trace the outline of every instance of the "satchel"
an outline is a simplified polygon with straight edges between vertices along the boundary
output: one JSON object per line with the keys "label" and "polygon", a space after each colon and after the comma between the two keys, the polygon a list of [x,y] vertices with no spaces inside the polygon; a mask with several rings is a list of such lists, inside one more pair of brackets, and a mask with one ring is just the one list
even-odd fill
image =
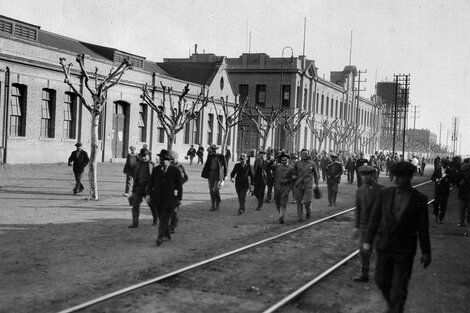
{"label": "satchel", "polygon": [[314,198],[316,199],[320,199],[322,196],[321,192],[319,188],[320,187],[315,187],[313,191],[314,191]]}

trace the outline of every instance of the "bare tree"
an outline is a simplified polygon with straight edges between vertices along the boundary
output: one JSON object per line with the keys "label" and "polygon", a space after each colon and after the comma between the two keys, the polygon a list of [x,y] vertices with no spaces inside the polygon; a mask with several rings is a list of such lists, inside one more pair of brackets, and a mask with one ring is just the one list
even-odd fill
{"label": "bare tree", "polygon": [[339,150],[339,146],[344,142],[349,135],[350,137],[350,129],[344,121],[338,120],[333,124],[332,128],[329,133],[329,138],[333,141],[334,145],[334,149],[335,151]]}
{"label": "bare tree", "polygon": [[317,151],[320,152],[321,150],[322,145],[325,139],[328,138],[331,131],[337,122],[338,121],[337,117],[335,120],[331,121],[327,118],[322,118],[321,122],[320,123],[320,127],[318,128],[315,127],[315,118],[313,115],[313,117],[309,117],[306,121],[308,126],[315,137],[317,138],[318,142],[318,147]]}
{"label": "bare tree", "polygon": [[279,123],[278,119],[279,115],[283,112],[283,109],[274,109],[273,105],[269,111],[270,112],[264,113],[258,105],[255,105],[254,108],[257,114],[253,114],[251,107],[245,114],[254,124],[260,136],[262,142],[260,146],[262,150],[266,150],[267,142],[269,136],[273,128]]}
{"label": "bare tree", "polygon": [[221,99],[221,110],[217,109],[217,105],[213,99],[212,100],[213,105],[217,116],[220,116],[219,112],[222,111],[222,119],[216,118],[223,132],[222,147],[221,151],[225,151],[227,145],[228,137],[230,133],[230,129],[240,123],[242,115],[247,104],[247,99],[241,103],[240,103],[234,107],[233,111],[229,109],[228,99],[228,95],[225,100],[222,96]]}
{"label": "bare tree", "polygon": [[[80,67],[81,74],[84,78],[84,85],[91,95],[93,104],[89,105],[84,95],[74,86],[70,79],[72,63],[66,64],[66,58],[59,58],[59,62],[62,68],[65,77],[64,81],[80,99],[82,104],[91,113],[91,147],[89,169],[89,178],[91,199],[95,200],[99,199],[98,191],[97,172],[98,135],[98,129],[99,119],[107,99],[107,90],[119,83],[124,73],[128,70],[132,68],[131,64],[126,60],[121,63],[117,69],[111,68],[109,74],[102,76],[98,75],[98,68],[95,68],[95,72],[90,76],[85,69],[84,62],[85,58],[85,54],[80,54],[75,58]],[[95,81],[92,88],[90,80]]]}
{"label": "bare tree", "polygon": [[149,92],[147,84],[143,85],[141,98],[150,108],[156,112],[157,118],[162,126],[167,136],[167,149],[171,150],[174,142],[175,142],[177,134],[185,127],[188,122],[197,118],[204,107],[206,107],[210,99],[204,89],[201,90],[196,100],[189,103],[186,98],[190,90],[188,85],[185,86],[182,92],[178,97],[177,103],[174,102],[173,88],[161,85],[163,97],[160,105],[156,105]]}
{"label": "bare tree", "polygon": [[302,124],[302,120],[307,117],[309,113],[306,111],[299,110],[293,114],[289,114],[289,110],[285,110],[281,112],[278,116],[278,120],[279,124],[287,133],[292,139],[291,153],[295,151],[295,141],[296,135]]}

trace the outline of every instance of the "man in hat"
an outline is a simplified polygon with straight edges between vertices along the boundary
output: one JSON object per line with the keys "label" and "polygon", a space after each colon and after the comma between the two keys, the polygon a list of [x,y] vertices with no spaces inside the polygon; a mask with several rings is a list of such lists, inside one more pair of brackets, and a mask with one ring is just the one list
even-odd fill
{"label": "man in hat", "polygon": [[204,147],[201,145],[200,145],[197,150],[196,154],[198,158],[197,163],[197,165],[202,164],[204,164],[203,160],[204,152]]}
{"label": "man in hat", "polygon": [[72,152],[68,160],[68,166],[72,166],[73,162],[73,170],[76,183],[73,189],[73,194],[76,194],[78,192],[83,192],[84,188],[81,182],[81,179],[85,168],[89,162],[89,158],[87,152],[82,149],[82,143],[75,143],[76,150]]}
{"label": "man in hat", "polygon": [[388,312],[403,312],[407,294],[407,290],[412,271],[414,258],[417,250],[417,240],[422,253],[421,262],[425,268],[431,264],[431,248],[429,232],[428,198],[416,189],[412,189],[411,182],[416,168],[409,162],[401,161],[393,165],[391,169],[395,186],[385,187],[379,190],[371,215],[363,246],[364,253],[370,253],[372,244],[375,238],[377,254],[375,280],[387,303]]}
{"label": "man in hat", "polygon": [[240,215],[245,212],[245,208],[246,196],[250,186],[252,177],[250,166],[246,162],[246,158],[247,160],[246,154],[241,154],[239,158],[239,163],[236,163],[232,171],[230,176],[231,178],[231,182],[233,182],[235,177],[235,189],[237,193],[239,204],[238,214]]}
{"label": "man in hat", "polygon": [[[150,160],[150,152],[148,149],[142,148],[139,155],[139,160],[136,166],[133,179],[134,179],[134,183],[132,189],[132,198],[134,199],[132,205],[132,224],[127,228],[137,228],[139,225],[140,205],[146,194],[146,188],[150,178],[154,165]],[[153,226],[157,225],[157,211],[148,202],[153,218]]]}
{"label": "man in hat", "polygon": [[443,160],[442,162],[438,161],[431,177],[431,180],[435,182],[434,194],[433,209],[433,213],[435,217],[435,223],[442,224],[444,219],[447,208],[448,200],[450,192],[450,186],[452,175],[452,171],[449,167],[449,160]]}
{"label": "man in hat", "polygon": [[338,192],[339,184],[341,180],[341,176],[343,173],[343,164],[338,160],[338,156],[336,153],[332,152],[330,155],[331,162],[327,166],[326,170],[327,184],[327,189],[329,206],[336,206],[336,200]]}
{"label": "man in hat", "polygon": [[146,193],[151,197],[151,205],[157,209],[159,222],[160,221],[158,229],[157,246],[161,245],[163,241],[171,239],[169,224],[172,213],[175,207],[180,205],[182,198],[182,174],[178,168],[171,165],[172,156],[168,150],[162,149],[160,153],[156,155],[159,157],[159,165],[154,168],[147,186]]}
{"label": "man in hat", "polygon": [[274,198],[277,210],[279,214],[279,220],[280,224],[284,224],[284,220],[287,209],[287,206],[289,194],[293,180],[296,178],[294,174],[294,170],[292,166],[288,164],[289,159],[289,155],[283,152],[278,156],[279,163],[275,164],[272,166],[274,178]]}
{"label": "man in hat", "polygon": [[365,164],[368,164],[368,160],[365,158],[364,157],[364,153],[362,152],[359,153],[359,158],[356,160],[355,167],[357,175],[357,186],[358,188],[362,186],[362,181],[360,173],[358,171],[359,167]]}
{"label": "man in hat", "polygon": [[193,164],[193,160],[196,155],[197,152],[195,148],[194,149],[194,145],[191,145],[188,151],[187,152],[187,157],[189,157],[189,161],[190,161],[189,165],[192,165]]}
{"label": "man in hat", "polygon": [[356,196],[355,224],[353,237],[359,238],[359,257],[361,265],[361,274],[352,280],[356,282],[367,282],[369,279],[370,257],[370,253],[364,253],[362,249],[362,244],[364,243],[365,235],[369,222],[370,214],[379,190],[384,186],[379,184],[375,180],[375,170],[372,166],[366,165],[361,165],[358,170],[363,180],[363,185],[357,189]]}
{"label": "man in hat", "polygon": [[253,177],[254,194],[258,201],[256,210],[260,210],[262,207],[264,202],[264,198],[267,181],[267,172],[266,174],[268,163],[266,160],[266,152],[261,149],[258,153],[258,156],[253,166],[254,179]]}
{"label": "man in hat", "polygon": [[131,184],[133,179],[135,168],[136,165],[138,160],[136,152],[136,148],[134,146],[130,146],[129,148],[130,152],[128,154],[126,158],[126,162],[124,167],[123,172],[126,176],[126,179],[125,192],[122,196],[128,196],[128,194],[131,189]]}
{"label": "man in hat", "polygon": [[294,174],[297,178],[294,184],[294,194],[296,199],[298,219],[299,221],[303,221],[303,205],[305,205],[306,219],[309,219],[311,215],[311,204],[313,196],[313,183],[318,188],[319,178],[318,170],[315,164],[310,158],[309,151],[305,148],[300,151],[300,159],[294,165]]}
{"label": "man in hat", "polygon": [[459,208],[460,213],[459,216],[459,220],[458,227],[465,227],[465,220],[469,226],[470,224],[470,159],[466,158],[463,163],[460,169],[459,174],[456,180],[456,184],[459,188],[458,192]]}
{"label": "man in hat", "polygon": [[219,209],[221,200],[220,194],[219,190],[227,175],[227,168],[226,161],[224,155],[217,153],[218,147],[214,144],[208,148],[208,155],[202,171],[201,177],[208,179],[208,182],[211,200],[211,206],[210,211],[214,211]]}

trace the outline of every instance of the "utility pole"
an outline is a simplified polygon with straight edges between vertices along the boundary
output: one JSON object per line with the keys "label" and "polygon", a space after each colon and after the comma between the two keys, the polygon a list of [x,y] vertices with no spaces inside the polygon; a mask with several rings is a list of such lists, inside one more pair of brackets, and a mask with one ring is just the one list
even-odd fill
{"label": "utility pole", "polygon": [[[418,105],[413,105],[412,107],[413,109],[411,113],[412,115],[413,121],[414,119],[413,125],[412,138],[411,143],[411,147],[415,146],[415,138],[416,122],[417,114],[421,112],[417,111]],[[412,153],[414,152],[412,148]]]}
{"label": "utility pole", "polygon": [[442,122],[439,122],[439,145],[441,148],[441,138],[442,126]]}
{"label": "utility pole", "polygon": [[358,138],[357,134],[359,129],[359,113],[360,95],[360,91],[364,91],[366,90],[365,88],[361,90],[360,86],[361,82],[367,82],[367,79],[361,81],[361,73],[367,73],[367,69],[364,71],[358,71],[358,82],[357,80],[358,85],[356,98],[357,100],[356,104],[355,123],[356,127],[354,143],[354,149],[357,153],[358,151]]}
{"label": "utility pole", "polygon": [[452,117],[452,134],[451,139],[453,142],[452,148],[453,154],[455,157],[457,145],[456,147],[456,145],[458,140],[459,132],[459,128],[460,118],[458,117]]}

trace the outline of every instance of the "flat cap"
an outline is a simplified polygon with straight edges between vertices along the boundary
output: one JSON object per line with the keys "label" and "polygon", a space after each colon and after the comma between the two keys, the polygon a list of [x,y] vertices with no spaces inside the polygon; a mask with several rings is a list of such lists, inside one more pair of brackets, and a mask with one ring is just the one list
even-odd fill
{"label": "flat cap", "polygon": [[391,166],[390,171],[394,176],[412,176],[415,172],[416,168],[412,163],[405,161],[401,161],[396,163]]}
{"label": "flat cap", "polygon": [[374,173],[375,171],[375,169],[373,167],[366,164],[363,165],[358,168],[358,170],[359,172],[365,174]]}

